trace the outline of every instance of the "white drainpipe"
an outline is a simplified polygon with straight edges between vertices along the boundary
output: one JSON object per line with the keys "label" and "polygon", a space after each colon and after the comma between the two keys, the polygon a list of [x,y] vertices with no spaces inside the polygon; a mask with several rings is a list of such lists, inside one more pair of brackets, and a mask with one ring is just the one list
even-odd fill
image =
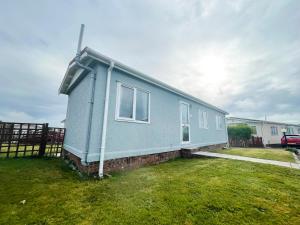
{"label": "white drainpipe", "polygon": [[104,114],[103,118],[102,131],[101,144],[99,162],[99,178],[103,178],[103,172],[104,160],[104,156],[106,145],[106,137],[107,129],[108,111],[109,107],[110,89],[111,73],[114,66],[114,62],[111,61],[107,73],[106,88],[105,97]]}
{"label": "white drainpipe", "polygon": [[93,112],[94,98],[95,92],[96,74],[94,71],[91,71],[90,78],[89,96],[88,105],[88,119],[86,136],[85,147],[81,161],[82,164],[85,165],[87,164],[87,156],[89,151],[90,141],[91,128],[92,122]]}

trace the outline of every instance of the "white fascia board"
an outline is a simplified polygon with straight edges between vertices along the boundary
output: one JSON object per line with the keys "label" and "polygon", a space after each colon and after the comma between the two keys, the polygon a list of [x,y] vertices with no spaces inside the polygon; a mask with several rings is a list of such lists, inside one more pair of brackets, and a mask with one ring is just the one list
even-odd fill
{"label": "white fascia board", "polygon": [[[70,63],[65,74],[58,91],[59,94],[67,94],[67,91],[73,78],[76,73],[76,64],[74,58]],[[80,61],[87,59],[88,55],[86,52],[83,52],[80,57]]]}
{"label": "white fascia board", "polygon": [[[162,82],[136,70],[125,65],[113,59],[103,55],[92,49],[85,46],[81,53],[80,59],[81,63],[84,63],[83,60],[87,58],[87,57],[103,63],[109,66],[112,61],[115,65],[114,67],[124,72],[147,82],[153,84],[171,92],[190,100],[198,103],[202,105],[227,115],[228,113],[225,111],[200,99],[186,93],[180,90]],[[72,69],[77,66],[73,58],[67,70],[63,80],[60,86],[59,91],[60,94],[67,94],[67,91],[71,81],[74,75],[74,70]]]}
{"label": "white fascia board", "polygon": [[226,115],[228,114],[227,112],[202,100],[188,94],[182,91],[162,82],[136,70],[125,65],[115,60],[101,54],[87,47],[85,49],[89,56],[90,57],[105,64],[109,64],[112,60],[115,64],[115,68],[116,68],[131,75],[136,77],[149,83],[151,83],[164,89],[176,94],[193,101],[201,104],[202,105],[220,112]]}

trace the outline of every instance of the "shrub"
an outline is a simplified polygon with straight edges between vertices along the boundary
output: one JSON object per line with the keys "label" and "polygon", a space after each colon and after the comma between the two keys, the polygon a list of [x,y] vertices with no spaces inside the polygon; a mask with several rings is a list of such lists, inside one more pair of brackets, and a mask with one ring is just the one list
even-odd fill
{"label": "shrub", "polygon": [[239,125],[229,126],[228,127],[228,134],[229,138],[234,139],[245,140],[249,140],[251,137],[251,127],[245,124],[237,124]]}
{"label": "shrub", "polygon": [[292,152],[296,154],[299,154],[298,150],[296,148],[292,148],[288,147],[287,149],[286,147],[286,151],[288,151]]}

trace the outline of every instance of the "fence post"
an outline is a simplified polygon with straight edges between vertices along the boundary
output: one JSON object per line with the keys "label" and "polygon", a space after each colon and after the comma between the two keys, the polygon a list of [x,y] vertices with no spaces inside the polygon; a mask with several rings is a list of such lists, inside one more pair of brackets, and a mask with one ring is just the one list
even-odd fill
{"label": "fence post", "polygon": [[48,123],[44,124],[43,125],[42,134],[41,138],[41,142],[39,151],[39,155],[40,157],[44,156],[46,148],[48,135]]}

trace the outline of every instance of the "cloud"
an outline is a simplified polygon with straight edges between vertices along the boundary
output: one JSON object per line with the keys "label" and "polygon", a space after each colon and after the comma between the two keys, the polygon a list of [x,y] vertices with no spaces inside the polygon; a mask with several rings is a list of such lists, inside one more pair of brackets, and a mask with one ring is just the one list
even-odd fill
{"label": "cloud", "polygon": [[17,111],[11,111],[6,113],[4,114],[6,115],[1,115],[0,113],[0,117],[2,121],[6,121],[10,122],[11,121],[26,122],[30,122],[34,120],[34,118],[27,114],[28,113]]}
{"label": "cloud", "polygon": [[40,117],[39,115],[35,116],[33,114],[33,116],[25,112],[19,111],[7,111],[5,112],[1,112],[0,115],[0,121],[10,122],[14,122],[33,123],[48,123],[52,126],[62,127],[63,125],[61,122],[64,115],[62,113],[58,113],[51,115],[45,115],[45,117]]}
{"label": "cloud", "polygon": [[82,2],[54,1],[8,1],[2,4],[2,12],[0,16],[0,97],[0,119],[45,121],[57,126],[65,116],[67,101],[66,96],[58,96],[57,91],[69,61],[75,54],[80,23],[85,23],[87,28],[84,38],[84,44],[170,84],[184,91],[223,108],[232,115],[243,117],[262,118],[266,115],[274,120],[300,123],[300,102],[299,98],[300,74],[300,33],[298,26],[300,5],[298,1],[272,1],[264,0],[257,2],[249,0],[200,1],[196,0],[154,1],[128,1],[94,1]]}

